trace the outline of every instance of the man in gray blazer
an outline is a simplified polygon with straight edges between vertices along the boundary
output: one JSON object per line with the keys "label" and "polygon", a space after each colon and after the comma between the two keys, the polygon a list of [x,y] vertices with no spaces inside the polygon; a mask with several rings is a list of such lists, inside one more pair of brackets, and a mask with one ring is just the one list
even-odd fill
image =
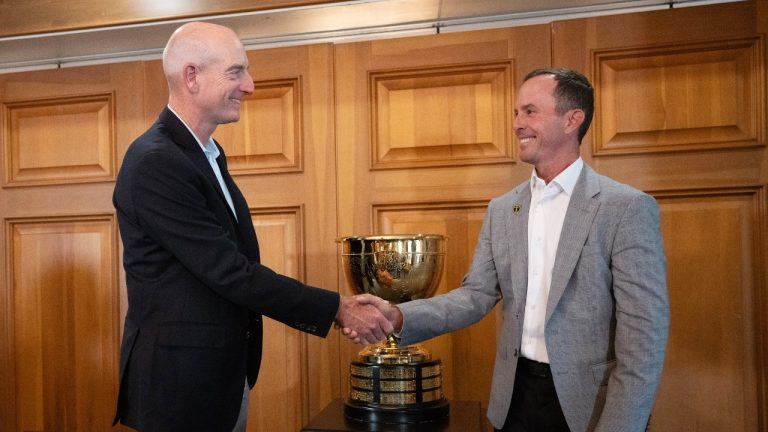
{"label": "man in gray blazer", "polygon": [[572,70],[546,69],[533,71],[524,79],[517,98],[514,125],[519,142],[521,159],[535,166],[530,180],[490,202],[470,268],[459,288],[430,299],[412,301],[393,307],[379,303],[406,345],[469,326],[484,317],[501,300],[503,321],[498,337],[493,381],[487,415],[496,429],[504,431],[599,431],[603,432],[638,431],[646,430],[659,382],[668,334],[669,310],[666,283],[666,263],[659,226],[659,209],[653,197],[593,172],[579,157],[579,145],[589,126],[593,111],[593,89],[586,77]]}

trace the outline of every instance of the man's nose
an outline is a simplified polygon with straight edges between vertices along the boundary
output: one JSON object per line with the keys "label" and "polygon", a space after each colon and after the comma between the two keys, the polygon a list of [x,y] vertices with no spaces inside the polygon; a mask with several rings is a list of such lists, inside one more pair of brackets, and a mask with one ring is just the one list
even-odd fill
{"label": "man's nose", "polygon": [[248,73],[246,73],[243,78],[240,90],[249,95],[253,93],[255,88],[252,76]]}

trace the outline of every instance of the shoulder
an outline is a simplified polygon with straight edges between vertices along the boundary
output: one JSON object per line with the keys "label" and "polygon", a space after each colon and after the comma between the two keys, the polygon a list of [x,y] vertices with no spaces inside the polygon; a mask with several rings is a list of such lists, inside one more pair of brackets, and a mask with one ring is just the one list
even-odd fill
{"label": "shoulder", "polygon": [[645,200],[652,197],[646,193],[628,184],[623,183],[604,175],[597,173],[589,167],[585,165],[585,174],[588,182],[593,181],[598,187],[599,192],[598,197],[601,201],[616,202],[630,202],[637,199]]}
{"label": "shoulder", "polygon": [[498,206],[505,207],[522,200],[529,194],[530,190],[529,182],[527,180],[519,184],[509,191],[499,196],[492,199],[489,206],[494,207]]}
{"label": "shoulder", "polygon": [[182,155],[186,149],[194,148],[197,144],[194,138],[178,117],[174,114],[166,107],[159,115],[155,123],[141,135],[132,142],[126,153],[126,158],[140,158],[148,154],[155,153],[168,153]]}
{"label": "shoulder", "polygon": [[606,215],[613,215],[612,217],[622,219],[628,216],[632,217],[643,214],[658,215],[659,207],[654,197],[649,194],[630,185],[618,181],[604,175],[599,174],[590,169],[586,173],[587,183],[592,182],[596,187],[597,193],[593,196],[600,204],[600,213]]}
{"label": "shoulder", "polygon": [[167,131],[162,123],[157,122],[144,133],[132,142],[125,154],[117,178],[118,186],[130,184],[158,182],[158,178],[173,177],[187,177],[194,172],[193,164],[181,148]]}
{"label": "shoulder", "polygon": [[172,126],[159,119],[147,130],[130,144],[126,152],[124,164],[133,161],[142,160],[148,157],[157,156],[164,158],[177,156],[181,156],[185,153],[182,146],[175,137]]}

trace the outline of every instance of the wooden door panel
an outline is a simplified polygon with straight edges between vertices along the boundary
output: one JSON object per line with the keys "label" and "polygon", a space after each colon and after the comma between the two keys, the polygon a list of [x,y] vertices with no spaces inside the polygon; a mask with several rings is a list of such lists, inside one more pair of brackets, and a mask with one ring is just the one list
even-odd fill
{"label": "wooden door panel", "polygon": [[119,276],[119,244],[111,196],[118,158],[132,138],[143,130],[141,104],[141,68],[138,62],[90,67],[0,75],[0,99],[3,184],[0,193],[4,229],[0,233],[0,274],[4,275],[0,292],[0,382],[0,431],[41,431],[120,430],[111,428],[116,398],[119,349],[125,294]]}
{"label": "wooden door panel", "polygon": [[[600,172],[654,194],[661,204],[661,220],[668,263],[671,322],[668,352],[650,430],[659,431],[698,430],[756,431],[765,429],[766,407],[765,304],[766,210],[764,194],[767,181],[766,124],[765,15],[765,2],[742,2],[729,4],[559,22],[553,24],[554,65],[584,70],[596,86],[595,123],[583,143],[582,156]],[[762,11],[762,30],[758,26],[759,7]]]}
{"label": "wooden door panel", "polygon": [[593,151],[594,155],[638,154],[756,147],[765,144],[765,97],[763,71],[764,38],[760,35],[747,38],[696,43],[678,43],[665,46],[652,46],[598,50],[594,52],[592,69],[595,80],[597,113],[593,126],[594,136]]}
{"label": "wooden door panel", "polygon": [[241,122],[218,126],[215,138],[226,146],[229,172],[233,175],[260,174],[284,172],[300,172],[303,168],[302,148],[304,143],[302,117],[303,105],[301,87],[302,83],[299,76],[293,76],[288,79],[256,82],[254,94],[247,97],[241,105]]}
{"label": "wooden door panel", "polygon": [[[307,335],[269,318],[264,318],[264,335],[263,358],[258,381],[250,394],[248,431],[292,431],[299,430],[304,422],[302,415],[308,390],[306,386],[308,369],[306,347]],[[302,280],[305,272],[303,262],[300,258],[303,253],[302,213],[300,208],[287,208],[285,209],[260,209],[253,214],[253,220],[260,243],[260,250],[263,257],[262,263],[275,271]]]}
{"label": "wooden door panel", "polygon": [[[530,166],[518,163],[513,141],[512,118],[515,88],[528,70],[550,64],[549,26],[526,27],[337,45],[335,59],[339,230],[340,235],[427,233],[445,234],[449,236],[446,270],[439,290],[444,292],[459,285],[468,268],[488,200],[505,192],[530,174]],[[475,326],[425,342],[425,347],[442,360],[445,370],[444,389],[449,399],[475,400],[487,405],[496,341],[496,316],[494,312]],[[348,394],[348,365],[357,355],[359,347],[347,345],[339,367],[344,373],[343,393]]]}
{"label": "wooden door panel", "polygon": [[[485,213],[487,201],[448,204],[427,203],[406,205],[375,205],[373,209],[375,219],[374,232],[385,234],[405,234],[422,233],[439,234],[446,237],[446,256],[441,280],[435,295],[445,293],[461,284],[472,258]],[[495,337],[498,311],[488,315],[479,322],[467,328],[426,341],[421,344],[435,357],[442,361],[442,384],[447,399],[486,401],[490,387],[495,353]]]}
{"label": "wooden door panel", "polygon": [[765,188],[748,188],[659,194],[662,218],[662,228],[668,260],[668,276],[672,316],[669,344],[664,369],[664,374],[653,416],[653,430],[664,431],[688,430],[695,424],[697,430],[708,431],[724,430],[743,431],[759,431],[758,408],[760,400],[757,382],[763,372],[759,368],[758,330],[767,324],[757,300],[765,289],[755,270],[765,238],[760,227],[766,221],[759,214],[765,203]]}
{"label": "wooden door panel", "polygon": [[119,321],[119,296],[117,280],[116,225],[114,218],[110,215],[97,218],[30,220],[12,220],[6,225],[10,240],[11,262],[9,276],[13,306],[9,326],[12,330],[11,356],[15,379],[7,383],[14,393],[17,430],[62,431],[103,430],[111,423],[115,402],[115,367],[118,361]]}

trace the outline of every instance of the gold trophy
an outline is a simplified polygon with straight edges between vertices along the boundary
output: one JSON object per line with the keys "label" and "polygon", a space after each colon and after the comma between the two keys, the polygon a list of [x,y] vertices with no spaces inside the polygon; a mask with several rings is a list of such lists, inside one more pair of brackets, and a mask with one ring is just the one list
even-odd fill
{"label": "gold trophy", "polygon": [[[395,337],[390,335],[387,340],[363,349],[358,355],[358,360],[350,363],[350,393],[345,405],[345,416],[356,421],[397,424],[437,422],[448,419],[449,405],[442,392],[441,362],[417,345],[401,347]],[[338,239],[342,246],[342,259],[347,277],[355,292],[375,295],[395,304],[432,296],[437,288],[442,273],[445,251],[445,237],[438,235],[420,235],[355,236]]]}

